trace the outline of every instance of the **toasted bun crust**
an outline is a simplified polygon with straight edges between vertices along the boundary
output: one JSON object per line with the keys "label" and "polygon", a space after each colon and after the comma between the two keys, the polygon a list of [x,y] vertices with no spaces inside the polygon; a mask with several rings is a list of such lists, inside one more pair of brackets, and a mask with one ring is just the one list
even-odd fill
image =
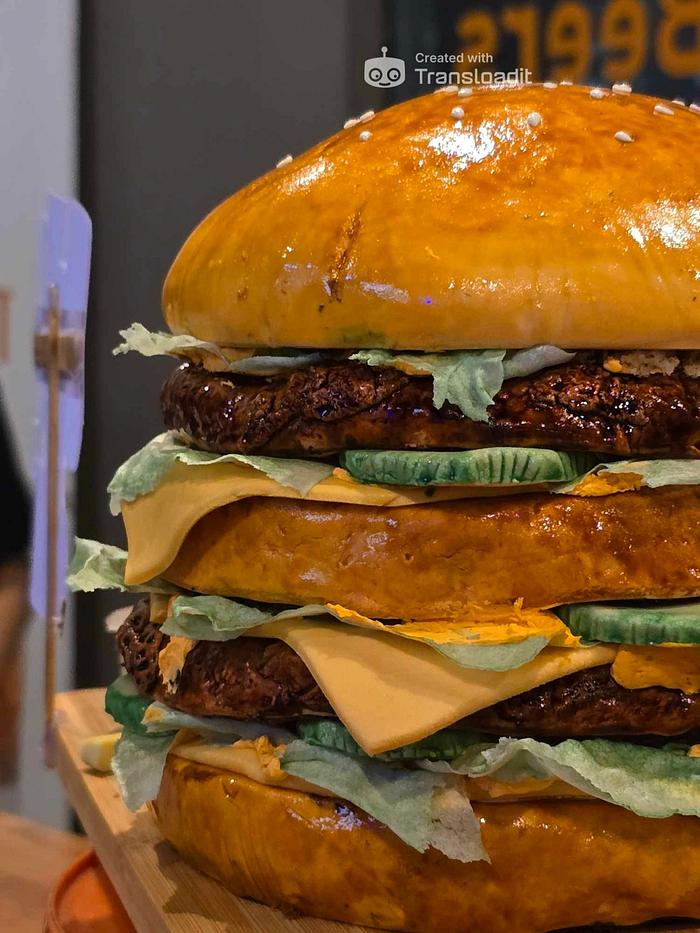
{"label": "toasted bun crust", "polygon": [[474,805],[492,862],[462,864],[432,849],[421,855],[359,809],[339,800],[265,786],[238,775],[169,756],[156,806],[162,833],[191,864],[223,882],[233,893],[304,914],[391,930],[427,933],[529,933],[596,923],[632,924],[663,916],[700,916],[700,821],[694,818],[644,819],[621,808],[596,801],[538,801]]}
{"label": "toasted bun crust", "polygon": [[[603,100],[591,98],[588,88],[527,86],[500,90],[478,89],[469,97],[431,93],[381,112],[368,122],[346,129],[247,186],[215,209],[189,237],[167,276],[162,302],[170,329],[236,347],[377,347],[432,350],[479,347],[515,348],[547,342],[564,347],[615,348],[700,348],[700,304],[698,295],[700,162],[696,156],[700,116],[676,106],[671,116],[655,112],[656,97],[606,93]],[[633,137],[632,143],[614,138],[621,131]],[[527,123],[532,113],[542,118],[536,126]]]}
{"label": "toasted bun crust", "polygon": [[628,492],[591,499],[547,494],[467,500],[388,509],[341,504],[267,498],[247,499],[213,510],[192,528],[164,577],[186,588],[199,592],[300,605],[330,602],[379,618],[427,619],[464,612],[472,603],[499,604],[523,598],[527,606],[541,607],[593,600],[700,596],[700,486]]}

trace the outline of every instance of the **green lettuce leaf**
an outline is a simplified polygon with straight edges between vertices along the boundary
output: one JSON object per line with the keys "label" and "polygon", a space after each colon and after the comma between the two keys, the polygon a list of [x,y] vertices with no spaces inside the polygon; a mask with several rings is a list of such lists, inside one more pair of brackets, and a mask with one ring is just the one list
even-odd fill
{"label": "green lettuce leaf", "polygon": [[74,553],[70,563],[67,583],[72,592],[90,592],[102,589],[114,589],[124,592],[133,592],[176,593],[181,592],[177,587],[158,577],[144,583],[133,586],[125,584],[124,575],[128,553],[120,548],[89,539],[76,537]]}
{"label": "green lettuce leaf", "polygon": [[391,766],[373,759],[355,757],[297,740],[287,746],[281,761],[282,769],[289,773],[324,788],[359,807],[381,822],[410,846],[422,852],[432,846],[451,858],[466,862],[488,858],[481,842],[479,825],[468,799],[457,783],[441,780],[446,776]]}
{"label": "green lettuce leaf", "polygon": [[642,477],[642,486],[653,488],[671,485],[700,485],[700,460],[682,459],[659,459],[657,460],[628,460],[598,464],[582,476],[570,482],[552,487],[551,491],[558,494],[572,494],[585,478],[592,475],[604,477],[606,473],[633,473]]}
{"label": "green lettuce leaf", "polygon": [[139,323],[134,323],[129,327],[118,332],[124,341],[113,350],[113,356],[135,351],[146,357],[162,355],[186,355],[186,350],[200,350],[208,352],[221,361],[224,367],[232,372],[259,375],[270,375],[316,364],[322,362],[328,354],[320,352],[310,352],[302,350],[277,350],[274,355],[263,355],[259,354],[240,360],[230,358],[223,349],[214,343],[200,340],[189,335],[176,335],[164,332],[152,332]]}
{"label": "green lettuce leaf", "polygon": [[[189,729],[201,736],[210,744],[231,744],[239,739],[255,739],[263,735],[269,736],[273,744],[284,744],[295,740],[294,734],[283,728],[261,723],[236,720],[223,717],[206,717],[190,715],[170,708],[158,702],[148,704],[143,721],[138,726],[138,732],[126,726],[116,747],[112,763],[112,769],[118,783],[124,801],[129,809],[135,810],[157,796],[167,757],[179,729]],[[120,684],[120,689],[129,690],[129,685]],[[127,711],[126,718],[131,719],[133,711]],[[138,700],[132,696],[126,699]]]}
{"label": "green lettuce leaf", "polygon": [[351,355],[350,359],[360,361],[372,366],[405,368],[433,376],[433,404],[438,410],[447,402],[454,404],[469,418],[475,421],[488,421],[488,409],[506,379],[527,375],[572,359],[575,354],[549,345],[542,345],[518,351],[491,350],[450,351],[432,354],[400,353],[384,350],[363,350]]}
{"label": "green lettuce leaf", "polygon": [[503,671],[515,669],[532,661],[550,643],[545,636],[531,636],[519,642],[499,645],[473,645],[445,644],[425,639],[422,643],[429,645],[455,663],[465,668],[482,670]]}
{"label": "green lettuce leaf", "polygon": [[551,345],[539,345],[528,348],[506,352],[503,362],[504,379],[518,378],[525,377],[539,371],[571,361],[576,356],[575,352],[567,351]]}
{"label": "green lettuce leaf", "polygon": [[327,614],[327,609],[321,605],[311,605],[280,610],[279,608],[261,604],[256,606],[217,596],[179,596],[172,604],[170,614],[161,627],[163,632],[171,636],[181,636],[196,640],[217,641],[225,641],[235,639],[253,627],[272,621],[300,617],[307,617]]}
{"label": "green lettuce leaf", "polygon": [[517,739],[503,738],[495,745],[477,745],[452,762],[422,762],[421,766],[430,771],[459,773],[472,777],[489,776],[506,783],[516,783],[525,779],[555,777],[595,797],[626,808],[641,816],[655,818],[664,818],[676,814],[700,816],[700,759],[688,757],[685,747],[669,745],[659,748],[602,739],[566,740],[557,745],[551,745],[528,738]]}
{"label": "green lettuce leaf", "polygon": [[190,466],[209,465],[214,463],[235,462],[246,464],[284,486],[292,488],[302,495],[306,495],[310,489],[332,473],[333,465],[303,460],[234,454],[219,454],[193,449],[178,441],[173,433],[167,431],[153,439],[118,468],[108,487],[111,514],[119,514],[121,501],[131,501],[152,491],[178,461]]}
{"label": "green lettuce leaf", "polygon": [[502,385],[504,377],[503,359],[505,355],[505,350],[465,351],[453,351],[437,354],[394,353],[386,350],[370,350],[356,352],[350,358],[374,366],[402,368],[402,364],[418,372],[431,375],[433,379],[433,404],[438,410],[447,401],[458,406],[467,417],[477,421],[487,421],[487,410]]}
{"label": "green lettuce leaf", "polygon": [[174,739],[172,734],[155,736],[138,734],[125,729],[116,747],[112,762],[112,770],[115,776],[123,799],[127,807],[133,811],[138,810],[145,803],[157,797],[167,756]]}
{"label": "green lettuce leaf", "polygon": [[275,745],[287,745],[281,763],[284,770],[318,785],[364,809],[410,845],[422,852],[431,846],[454,858],[466,861],[488,859],[481,843],[479,826],[468,799],[455,779],[449,775],[397,768],[368,758],[360,759],[340,752],[308,745],[284,729],[254,722],[244,722],[218,717],[200,717],[178,712],[158,703],[152,703],[143,722],[148,734],[138,734],[125,729],[115,751],[112,767],[128,809],[135,810],[157,796],[166,760],[174,739],[174,730],[185,728],[193,730],[210,743],[230,744],[240,738],[254,739],[266,734]]}
{"label": "green lettuce leaf", "polygon": [[296,738],[294,734],[285,728],[255,721],[239,720],[227,717],[193,715],[176,710],[157,701],[151,703],[143,719],[142,726],[148,735],[159,735],[188,728],[211,741],[218,736],[218,740],[228,744],[240,739],[256,739],[262,736],[268,736],[274,744],[285,744],[292,741]]}
{"label": "green lettuce leaf", "polygon": [[156,332],[149,331],[146,327],[139,323],[135,322],[125,329],[118,332],[124,341],[112,350],[113,355],[119,355],[134,351],[146,357],[150,357],[162,355],[177,355],[182,351],[193,349],[199,349],[208,351],[226,363],[226,358],[216,344],[200,340],[189,335],[176,335],[160,331]]}

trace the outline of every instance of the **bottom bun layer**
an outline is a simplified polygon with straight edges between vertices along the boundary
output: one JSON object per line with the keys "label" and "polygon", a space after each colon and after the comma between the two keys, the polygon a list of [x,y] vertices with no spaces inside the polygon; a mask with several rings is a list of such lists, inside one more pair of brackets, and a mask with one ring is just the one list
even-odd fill
{"label": "bottom bun layer", "polygon": [[170,755],[155,808],[164,837],[194,866],[224,883],[232,892],[289,911],[390,930],[426,933],[532,933],[595,923],[635,924],[658,917],[700,917],[700,820],[689,816],[658,820],[641,818],[621,808],[597,801],[556,800],[474,804],[492,864],[455,862],[433,849],[421,855],[376,821],[345,801],[262,785],[247,778]]}

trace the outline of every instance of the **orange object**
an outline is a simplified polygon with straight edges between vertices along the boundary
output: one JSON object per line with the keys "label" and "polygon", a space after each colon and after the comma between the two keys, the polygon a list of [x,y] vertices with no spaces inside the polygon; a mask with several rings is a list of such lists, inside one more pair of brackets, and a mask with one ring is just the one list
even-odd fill
{"label": "orange object", "polygon": [[76,861],[65,871],[53,889],[49,900],[43,933],[83,933],[88,930],[92,933],[135,933],[135,929],[95,853],[92,849]]}
{"label": "orange object", "polygon": [[[646,922],[659,916],[700,916],[700,822],[696,817],[646,818],[599,800],[532,799],[511,802],[473,804],[490,861],[460,862],[430,847],[422,854],[348,801],[261,784],[245,776],[181,758],[176,752],[168,757],[155,809],[162,834],[187,862],[223,883],[234,894],[274,906],[288,913],[307,915],[380,929],[418,933],[540,933],[602,923],[605,930]],[[282,929],[271,920],[265,925],[229,925],[232,930],[268,931]],[[700,927],[690,921],[680,928],[687,933]],[[669,924],[646,928],[669,931]],[[324,930],[323,925],[303,929]]]}
{"label": "orange object", "polygon": [[611,94],[596,100],[585,87],[478,87],[465,101],[443,94],[426,94],[379,112],[365,125],[347,128],[241,189],[213,211],[187,239],[168,274],[163,293],[164,316],[171,330],[229,347],[382,348],[428,351],[475,348],[520,348],[542,344],[578,348],[698,348],[700,328],[694,271],[698,267],[697,194],[700,184],[700,161],[691,154],[697,150],[697,114],[678,106],[671,116],[660,116],[654,107],[668,102],[639,94]]}
{"label": "orange object", "polygon": [[240,500],[209,512],[191,528],[171,566],[161,573],[167,580],[191,591],[288,604],[336,603],[373,618],[420,620],[468,614],[471,604],[502,605],[523,597],[526,608],[608,599],[678,598],[696,595],[700,573],[700,487],[679,486],[587,499],[546,494],[435,503],[394,509],[263,497]]}

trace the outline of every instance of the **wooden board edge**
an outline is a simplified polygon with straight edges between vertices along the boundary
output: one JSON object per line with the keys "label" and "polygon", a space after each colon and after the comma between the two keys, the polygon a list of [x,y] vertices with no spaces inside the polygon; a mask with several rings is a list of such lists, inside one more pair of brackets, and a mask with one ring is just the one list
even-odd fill
{"label": "wooden board edge", "polygon": [[[67,721],[59,722],[65,716],[68,703],[83,702],[94,705],[98,697],[101,705],[104,689],[94,689],[57,694],[56,706],[59,723],[56,733],[56,766],[67,795],[131,919],[139,933],[172,933],[167,919],[151,899],[135,896],[142,887],[142,879],[132,863],[125,855],[128,844],[116,847],[111,844],[115,835],[89,786],[90,772],[84,770],[75,746],[76,736],[72,740]],[[250,902],[255,910],[270,910],[272,923],[268,930],[280,929],[280,923],[299,933],[377,933],[371,929],[308,917],[292,920],[281,916],[277,910]],[[689,927],[682,920],[677,924],[667,921],[631,927],[601,926],[571,929],[560,933],[621,933],[625,929],[631,933],[700,933],[700,922]],[[121,835],[132,833],[141,839],[132,844],[145,844],[143,838],[154,830],[154,817],[145,809],[129,815],[130,826]],[[242,933],[243,927],[226,925],[225,929],[237,933]],[[203,885],[219,885],[205,876],[201,876]],[[105,713],[102,731],[108,731],[110,720]],[[117,791],[115,786],[113,795],[125,812]],[[212,929],[223,929],[214,921]],[[256,925],[245,928],[254,933]],[[92,775],[93,781],[104,778]],[[229,894],[237,902],[241,900]]]}
{"label": "wooden board edge", "polygon": [[[167,927],[155,905],[147,898],[138,898],[133,894],[141,888],[141,881],[128,859],[124,857],[122,847],[111,845],[114,834],[96,800],[87,788],[83,772],[76,765],[74,751],[63,730],[58,727],[56,746],[56,768],[70,801],[76,812],[80,821],[129,916],[139,933],[166,933]],[[57,713],[61,712],[61,694],[56,697]],[[149,817],[145,812],[133,817],[134,826],[139,817]]]}

